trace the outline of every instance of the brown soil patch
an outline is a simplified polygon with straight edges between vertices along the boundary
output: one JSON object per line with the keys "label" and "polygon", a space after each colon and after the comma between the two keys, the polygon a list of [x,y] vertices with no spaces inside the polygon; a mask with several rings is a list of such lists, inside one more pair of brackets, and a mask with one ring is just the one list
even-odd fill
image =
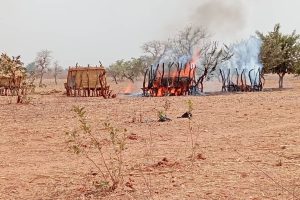
{"label": "brown soil patch", "polygon": [[[59,86],[53,86],[53,80],[49,80],[50,87],[38,90],[38,94],[32,96],[32,103],[27,105],[10,104],[11,97],[0,97],[0,199],[100,199],[92,184],[97,176],[97,170],[83,157],[68,152],[65,133],[76,127],[76,119],[71,110],[74,105],[82,106],[86,108],[93,131],[104,134],[102,123],[107,120],[116,126],[128,129],[128,137],[124,160],[125,173],[123,186],[118,188],[115,192],[106,195],[103,199],[243,199],[297,199],[300,195],[300,80],[289,75],[285,80],[286,90],[277,90],[258,93],[246,93],[192,97],[145,98],[120,96],[115,99],[89,98],[68,98],[63,93],[62,81]],[[173,121],[162,123],[157,122],[157,112],[163,108],[165,98],[171,101],[171,107],[168,115]],[[187,111],[186,102],[189,98],[195,104],[191,123],[193,142],[191,138],[188,119],[177,118]],[[277,84],[277,76],[267,76],[267,88],[275,88]],[[126,87],[125,83],[111,84],[116,93],[120,92]],[[196,159],[191,159],[192,152],[196,155]],[[192,141],[195,147],[192,151],[191,145]]]}

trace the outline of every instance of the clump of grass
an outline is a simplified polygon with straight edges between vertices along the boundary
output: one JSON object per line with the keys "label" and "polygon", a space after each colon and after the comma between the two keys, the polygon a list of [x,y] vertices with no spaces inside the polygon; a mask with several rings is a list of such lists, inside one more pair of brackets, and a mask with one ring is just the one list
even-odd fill
{"label": "clump of grass", "polygon": [[188,111],[187,112],[189,120],[190,118],[191,120],[193,108],[193,102],[190,100],[188,100],[187,103]]}
{"label": "clump of grass", "polygon": [[162,122],[171,121],[171,119],[167,117],[167,112],[169,109],[171,105],[170,101],[169,100],[165,100],[164,104],[163,106],[164,110],[159,110],[158,112],[158,116],[159,120],[157,121]]}
{"label": "clump of grass", "polygon": [[22,104],[28,104],[32,103],[33,99],[34,98],[30,97],[26,94],[22,95],[18,95],[17,98],[17,103]]}
{"label": "clump of grass", "polygon": [[[88,123],[85,108],[77,106],[73,108],[73,112],[77,115],[78,121],[79,131],[78,129],[65,133],[68,137],[68,141],[67,141],[69,149],[76,154],[81,154],[89,160],[99,172],[99,180],[96,180],[93,182],[94,186],[102,192],[111,192],[115,190],[120,184],[123,180],[123,154],[125,149],[126,139],[126,129],[120,129],[116,128],[106,121],[104,124],[104,129],[103,129],[106,133],[106,138],[109,142],[109,144],[103,145],[92,131],[91,127]],[[91,152],[97,151],[97,157],[91,156]]]}
{"label": "clump of grass", "polygon": [[186,102],[187,108],[187,112],[183,115],[186,115],[186,119],[187,117],[189,120],[188,128],[189,130],[191,145],[191,151],[192,153],[191,158],[193,162],[196,158],[196,147],[194,135],[193,131],[192,120],[193,103],[191,100],[189,100]]}

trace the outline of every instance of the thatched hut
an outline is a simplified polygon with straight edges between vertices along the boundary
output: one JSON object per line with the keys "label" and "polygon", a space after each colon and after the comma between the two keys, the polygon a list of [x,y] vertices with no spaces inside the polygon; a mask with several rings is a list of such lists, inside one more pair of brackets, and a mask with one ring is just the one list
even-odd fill
{"label": "thatched hut", "polygon": [[[1,73],[0,74],[0,95],[4,95],[6,96],[11,95],[18,94],[20,89],[24,89],[22,88],[22,84],[25,78],[24,76],[25,75],[20,72],[16,72],[15,77],[11,76]],[[22,92],[23,94],[23,91]]]}
{"label": "thatched hut", "polygon": [[106,80],[106,71],[104,67],[91,67],[87,66],[89,67],[69,67],[67,79],[67,83],[65,83],[66,93],[67,91],[67,96],[77,96],[92,97],[90,96],[98,97],[102,96],[105,98],[115,97],[111,94],[112,92]]}

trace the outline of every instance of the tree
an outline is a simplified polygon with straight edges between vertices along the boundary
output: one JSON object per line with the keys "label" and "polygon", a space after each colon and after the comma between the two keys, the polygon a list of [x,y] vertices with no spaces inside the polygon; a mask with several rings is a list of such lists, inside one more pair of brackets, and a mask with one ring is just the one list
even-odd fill
{"label": "tree", "polygon": [[121,78],[122,80],[122,69],[124,60],[119,60],[114,63],[110,65],[107,71],[108,71],[108,75],[112,77],[116,84],[118,84],[118,82]]}
{"label": "tree", "polygon": [[300,63],[297,63],[296,69],[295,72],[298,77],[300,74]]}
{"label": "tree", "polygon": [[136,78],[145,73],[147,65],[145,62],[143,57],[139,57],[141,58],[132,58],[129,60],[118,60],[110,66],[108,70],[108,74],[113,78],[116,83],[117,84],[118,84],[118,80],[125,78],[131,81],[132,82],[134,82]]}
{"label": "tree", "polygon": [[122,72],[122,76],[129,80],[133,83],[140,73],[139,68],[139,61],[132,58],[132,59],[127,61],[123,61],[121,67]]}
{"label": "tree", "polygon": [[207,40],[209,37],[207,30],[202,27],[195,27],[189,26],[184,29],[184,30],[179,32],[179,33],[174,39],[170,39],[169,41],[169,45],[173,50],[173,52],[177,58],[177,59],[182,56],[186,55],[187,56],[193,56],[195,52],[200,52],[205,49],[206,49],[207,45]]}
{"label": "tree", "polygon": [[146,71],[148,66],[148,62],[147,58],[146,58],[142,56],[143,57],[135,58],[131,58],[130,62],[129,63],[130,67],[126,69],[130,71],[133,76],[134,79],[138,78],[140,75],[144,75],[144,74]]}
{"label": "tree", "polygon": [[51,64],[52,57],[51,56],[51,51],[45,50],[41,50],[43,51],[38,52],[35,60],[36,67],[39,78],[40,76],[39,87],[41,87],[43,86],[43,82],[42,84],[44,74],[48,72],[50,64]]}
{"label": "tree", "polygon": [[36,78],[37,78],[36,67],[36,63],[34,62],[32,62],[30,63],[26,66],[27,77],[29,82],[30,87],[31,86],[33,86]]}
{"label": "tree", "polygon": [[53,65],[53,74],[55,81],[56,86],[57,84],[57,76],[63,72],[63,70],[61,66],[59,65],[58,61],[55,61]]}
{"label": "tree", "polygon": [[[148,55],[143,59],[152,62],[148,64],[150,64],[157,63],[165,53],[168,47],[168,46],[167,42],[164,42],[155,40],[153,41],[152,41],[145,43],[142,47],[143,52],[147,54]],[[148,58],[146,59],[145,59],[146,57]]]}
{"label": "tree", "polygon": [[146,71],[147,70],[149,65],[153,64],[152,60],[153,60],[151,57],[143,55],[142,57],[141,55],[138,59],[139,64],[140,63],[139,69],[140,73],[144,75]]}
{"label": "tree", "polygon": [[21,63],[20,57],[21,58],[20,56],[15,57],[13,56],[12,58],[10,57],[6,54],[1,54],[0,61],[0,73],[9,77],[13,80],[13,84],[18,75],[19,76],[24,76],[26,71],[26,70],[23,65],[24,65],[22,61]]}
{"label": "tree", "polygon": [[203,91],[203,84],[204,80],[209,78],[215,75],[214,73],[219,65],[232,57],[232,54],[229,48],[225,45],[220,49],[217,42],[209,42],[210,35],[205,28],[201,27],[197,27],[187,26],[184,30],[180,31],[178,35],[174,38],[169,40],[169,44],[168,47],[172,49],[165,51],[170,54],[167,57],[171,58],[174,61],[193,64],[197,66],[197,70],[198,76],[195,86],[199,88],[202,93]]}
{"label": "tree", "polygon": [[21,97],[19,91],[26,75],[26,68],[22,65],[24,65],[22,61],[20,60],[20,56],[10,58],[7,54],[2,54],[0,57],[0,75],[5,77],[9,79],[5,81],[5,78],[4,80],[9,86],[9,90],[10,90],[12,95],[18,94],[17,104],[22,102]]}
{"label": "tree", "polygon": [[158,63],[167,62],[171,63],[176,62],[180,63],[184,66],[188,64],[195,66],[197,66],[198,77],[196,83],[197,88],[200,84],[200,89],[203,93],[203,81],[207,78],[214,76],[213,72],[215,71],[219,65],[232,57],[232,54],[229,48],[225,45],[220,49],[217,42],[209,42],[210,35],[204,27],[198,27],[188,26],[178,33],[174,38],[170,38],[167,42],[157,41],[153,41],[146,43],[142,47],[143,51],[148,54],[146,57],[150,57],[147,62],[152,62],[148,64],[154,64]]}
{"label": "tree", "polygon": [[220,49],[218,48],[218,44],[217,42],[213,42],[206,46],[206,48],[203,52],[201,60],[201,64],[199,68],[199,76],[197,81],[196,86],[200,86],[200,91],[203,92],[203,81],[207,78],[209,79],[210,77],[215,75],[214,72],[220,64],[230,59],[233,55],[229,48],[225,45]]}
{"label": "tree", "polygon": [[286,73],[295,73],[300,72],[299,68],[300,62],[300,42],[299,44],[300,35],[296,34],[296,31],[294,31],[290,34],[284,34],[280,32],[280,24],[275,24],[274,30],[265,35],[257,31],[257,35],[260,37],[263,42],[261,50],[261,60],[264,66],[264,73],[274,73],[278,74],[279,78],[279,88],[283,88],[283,79]]}

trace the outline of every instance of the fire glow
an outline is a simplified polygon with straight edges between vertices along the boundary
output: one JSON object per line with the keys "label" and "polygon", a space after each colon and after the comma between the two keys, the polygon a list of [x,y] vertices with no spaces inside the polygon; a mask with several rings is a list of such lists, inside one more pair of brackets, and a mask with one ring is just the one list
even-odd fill
{"label": "fire glow", "polygon": [[[169,63],[167,66],[165,63],[159,64],[154,69],[152,65],[149,70],[147,70],[144,76],[143,86],[142,91],[143,89],[143,95],[146,96],[158,97],[165,96],[179,96],[186,95],[190,94],[193,87],[195,87],[196,81],[195,82],[196,74],[196,63],[191,61],[185,64],[177,63]],[[146,80],[148,81],[146,86]]]}
{"label": "fire glow", "polygon": [[126,87],[125,89],[124,87],[123,93],[126,94],[131,94],[134,90],[134,84],[133,83],[129,83]]}

